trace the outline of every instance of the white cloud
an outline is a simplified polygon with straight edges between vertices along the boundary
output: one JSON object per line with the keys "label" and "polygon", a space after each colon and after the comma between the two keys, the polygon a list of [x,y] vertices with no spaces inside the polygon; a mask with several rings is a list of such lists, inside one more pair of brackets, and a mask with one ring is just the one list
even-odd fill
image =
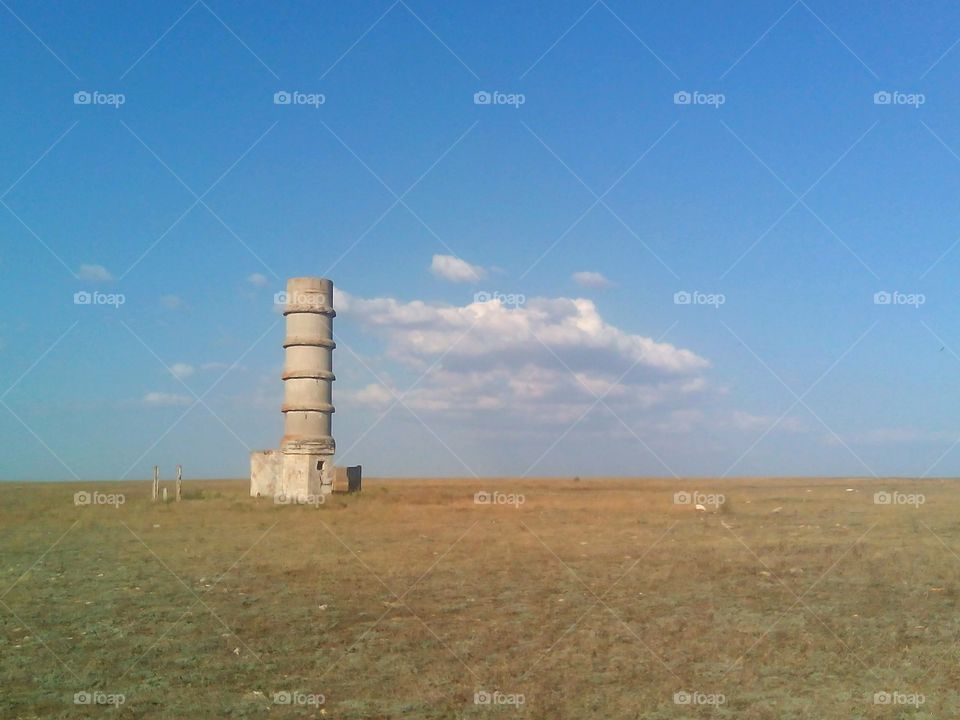
{"label": "white cloud", "polygon": [[144,397],[142,402],[146,405],[156,407],[162,407],[185,406],[192,404],[193,400],[189,396],[160,392],[149,392]]}
{"label": "white cloud", "polygon": [[519,307],[509,307],[496,300],[456,306],[418,301],[403,302],[390,298],[361,299],[340,291],[338,309],[355,317],[364,324],[379,330],[386,338],[393,356],[414,365],[441,353],[466,366],[480,359],[539,360],[559,352],[573,369],[612,369],[619,364],[621,372],[634,363],[641,369],[669,373],[685,374],[708,367],[709,363],[692,352],[624,331],[604,321],[593,301],[586,299],[560,298],[532,298]]}
{"label": "white cloud", "polygon": [[959,434],[951,431],[930,431],[907,427],[894,427],[892,428],[880,428],[843,434],[838,436],[831,434],[824,435],[822,439],[824,443],[835,446],[845,444],[853,445],[886,446],[897,444],[916,444],[953,442]]}
{"label": "white cloud", "polygon": [[210,370],[225,370],[231,367],[231,365],[227,363],[219,362],[209,362],[201,365],[201,370],[207,371]]}
{"label": "white cloud", "polygon": [[378,406],[382,407],[391,404],[396,398],[386,386],[376,383],[372,383],[356,391],[346,391],[344,394],[349,401],[358,403],[363,405]]}
{"label": "white cloud", "polygon": [[461,259],[451,255],[433,255],[430,271],[436,276],[451,282],[460,283],[475,282],[485,277],[487,273],[481,266],[471,264]]}
{"label": "white cloud", "polygon": [[676,434],[685,434],[690,433],[699,428],[703,425],[706,419],[705,413],[701,409],[691,408],[689,409],[674,410],[655,420],[656,426],[660,431]]}
{"label": "white cloud", "polygon": [[[702,373],[710,364],[694,352],[622,330],[605,322],[592,300],[564,298],[535,298],[518,307],[507,307],[498,301],[476,302],[461,306],[429,304],[421,301],[402,302],[391,298],[361,299],[339,292],[338,312],[383,337],[389,357],[413,370],[414,377],[430,369],[403,401],[416,411],[456,413],[470,416],[495,411],[501,420],[508,416],[546,423],[571,423],[591,407],[599,394],[618,412],[639,413],[664,406],[673,411],[708,389]],[[387,388],[373,384],[353,394],[356,402],[382,406],[391,396]]]}
{"label": "white cloud", "polygon": [[601,273],[590,271],[582,271],[573,273],[572,278],[574,282],[583,287],[597,289],[602,289],[610,287],[614,284]]}
{"label": "white cloud", "polygon": [[170,367],[170,371],[173,376],[179,379],[182,379],[190,376],[194,374],[195,368],[191,365],[184,363],[175,363]]}
{"label": "white cloud", "polygon": [[731,414],[729,421],[735,429],[746,431],[759,431],[764,432],[772,429],[790,432],[801,432],[808,429],[806,425],[798,419],[771,415],[759,415],[737,410]]}
{"label": "white cloud", "polygon": [[163,295],[160,300],[162,306],[167,309],[174,310],[184,307],[185,303],[178,295]]}
{"label": "white cloud", "polygon": [[114,279],[112,275],[106,268],[101,265],[95,264],[82,264],[76,274],[79,279],[95,282],[108,282]]}
{"label": "white cloud", "polygon": [[268,278],[264,275],[260,273],[253,273],[247,277],[247,282],[248,282],[255,287],[265,287],[269,282]]}

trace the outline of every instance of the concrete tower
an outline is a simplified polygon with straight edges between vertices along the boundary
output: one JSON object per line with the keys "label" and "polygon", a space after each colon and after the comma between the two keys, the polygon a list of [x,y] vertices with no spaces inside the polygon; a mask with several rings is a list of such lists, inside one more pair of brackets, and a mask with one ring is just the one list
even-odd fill
{"label": "concrete tower", "polygon": [[[337,473],[334,466],[335,442],[332,436],[332,383],[334,379],[332,359],[334,347],[332,324],[336,314],[333,307],[333,283],[329,280],[316,277],[289,278],[285,295],[278,295],[276,301],[284,303],[284,313],[286,320],[284,380],[284,433],[279,451],[272,450],[251,453],[251,496],[269,496],[286,501],[301,502],[333,492]],[[348,482],[345,475],[341,483],[347,492]]]}
{"label": "concrete tower", "polygon": [[286,320],[284,383],[284,403],[282,408],[285,418],[284,434],[280,449],[283,456],[282,489],[287,495],[295,496],[303,494],[318,495],[331,492],[333,482],[333,461],[335,442],[332,436],[332,383],[334,378],[332,359],[334,346],[332,326],[336,313],[333,308],[333,285],[330,280],[314,277],[288,279],[284,313]]}

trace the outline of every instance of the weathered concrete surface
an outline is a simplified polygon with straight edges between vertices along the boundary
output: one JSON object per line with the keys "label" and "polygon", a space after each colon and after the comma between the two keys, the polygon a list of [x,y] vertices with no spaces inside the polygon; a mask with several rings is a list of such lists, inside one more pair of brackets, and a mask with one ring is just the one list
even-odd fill
{"label": "weathered concrete surface", "polygon": [[[337,470],[334,465],[335,443],[332,433],[332,415],[335,410],[332,397],[333,367],[333,319],[336,315],[333,305],[333,282],[319,277],[300,277],[288,279],[284,310],[286,320],[285,361],[282,377],[284,384],[284,431],[279,450],[254,453],[251,457],[251,495],[280,497],[297,502],[336,491]],[[341,492],[348,492],[350,485],[349,479]],[[354,483],[359,487],[359,475]]]}
{"label": "weathered concrete surface", "polygon": [[335,410],[332,401],[332,383],[334,379],[332,354],[335,347],[333,339],[333,284],[329,280],[312,277],[290,278],[287,284],[285,314],[286,324],[283,410],[285,417],[285,426],[280,448],[287,454],[334,455],[335,442],[332,436],[332,415]]}
{"label": "weathered concrete surface", "polygon": [[347,476],[347,467],[335,467],[335,477],[333,485],[333,492],[338,493],[344,493],[349,491],[349,484]]}
{"label": "weathered concrete surface", "polygon": [[322,494],[321,471],[324,462],[306,454],[287,454],[283,453],[281,479],[277,494],[299,502],[305,502],[310,498],[314,498]]}
{"label": "weathered concrete surface", "polygon": [[317,496],[333,492],[336,469],[332,461],[332,456],[320,456],[297,454],[288,455],[278,450],[251,452],[251,482],[250,493],[252,497],[280,497],[289,502],[309,502],[315,500]]}
{"label": "weathered concrete surface", "polygon": [[347,467],[336,467],[336,476],[333,486],[333,492],[339,493],[354,492],[359,492],[361,489],[361,478],[362,466],[349,466]]}
{"label": "weathered concrete surface", "polygon": [[251,453],[250,459],[251,463],[251,479],[250,496],[255,497],[273,497],[279,485],[282,465],[282,454],[277,450],[265,450]]}

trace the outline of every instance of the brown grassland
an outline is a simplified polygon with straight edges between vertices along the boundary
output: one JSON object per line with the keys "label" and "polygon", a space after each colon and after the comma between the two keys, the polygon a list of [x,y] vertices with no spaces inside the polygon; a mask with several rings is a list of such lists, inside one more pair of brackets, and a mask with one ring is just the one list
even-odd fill
{"label": "brown grassland", "polygon": [[[0,718],[56,718],[609,718],[951,718],[960,715],[960,520],[957,482],[859,479],[600,479],[502,480],[365,480],[362,494],[331,497],[320,507],[286,506],[249,498],[245,481],[188,481],[183,503],[152,504],[147,483],[0,484]],[[678,489],[722,493],[727,501],[715,513],[672,502]],[[74,506],[75,491],[125,494],[119,506]],[[875,491],[922,493],[920,506],[874,504]],[[120,707],[74,704],[75,692],[123,694]],[[475,504],[475,491],[523,494],[517,506]],[[676,704],[677,692],[699,693],[698,702],[723,694],[723,704]],[[274,693],[296,692],[299,704],[274,703]],[[496,703],[476,704],[475,694],[496,692]],[[900,693],[888,704],[874,702],[877,692]]]}

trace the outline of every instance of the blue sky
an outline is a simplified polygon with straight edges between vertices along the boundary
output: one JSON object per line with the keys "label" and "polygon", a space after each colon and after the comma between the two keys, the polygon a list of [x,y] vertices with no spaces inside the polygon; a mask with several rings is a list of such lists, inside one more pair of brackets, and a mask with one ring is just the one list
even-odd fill
{"label": "blue sky", "polygon": [[[343,459],[377,475],[800,475],[953,475],[960,471],[959,428],[953,396],[960,358],[954,279],[960,259],[960,213],[953,192],[960,177],[959,9],[951,3],[694,3],[558,2],[285,4],[205,1],[134,8],[122,3],[9,3],[0,9],[4,102],[0,112],[0,431],[6,440],[0,479],[145,478],[154,464],[206,477],[244,476],[249,450],[276,446],[281,434],[282,319],[272,301],[288,276],[327,275],[338,288],[335,434]],[[75,292],[122,296],[123,304],[75,305]],[[282,91],[324,96],[323,104],[274,104]],[[522,104],[476,104],[478,91],[522,96]],[[100,94],[89,104],[74,103],[83,92]]]}

